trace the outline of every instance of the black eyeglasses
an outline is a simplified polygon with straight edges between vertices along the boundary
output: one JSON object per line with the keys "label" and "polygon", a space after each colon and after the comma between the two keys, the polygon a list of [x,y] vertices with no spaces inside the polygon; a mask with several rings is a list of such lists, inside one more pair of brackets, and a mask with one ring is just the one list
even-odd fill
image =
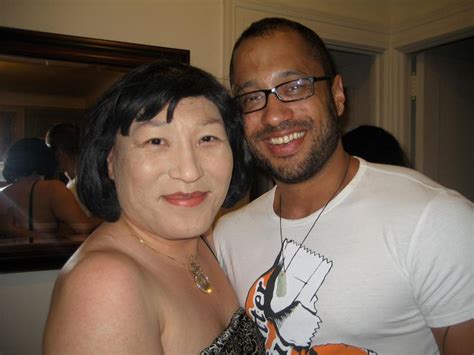
{"label": "black eyeglasses", "polygon": [[269,95],[273,93],[282,102],[292,102],[306,99],[314,95],[314,84],[319,81],[323,81],[330,80],[330,77],[325,76],[323,77],[305,77],[280,84],[271,89],[263,90],[257,90],[239,95],[234,98],[238,103],[242,109],[243,113],[246,114],[261,110],[266,107]]}

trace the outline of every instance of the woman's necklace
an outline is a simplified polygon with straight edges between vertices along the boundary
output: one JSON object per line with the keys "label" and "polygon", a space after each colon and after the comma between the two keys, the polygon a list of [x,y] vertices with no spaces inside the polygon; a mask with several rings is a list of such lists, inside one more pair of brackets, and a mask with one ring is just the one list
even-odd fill
{"label": "woman's necklace", "polygon": [[346,178],[348,172],[350,160],[350,156],[347,155],[345,171],[342,179],[340,183],[337,188],[322,208],[320,212],[316,217],[310,228],[301,242],[296,251],[291,258],[287,266],[285,268],[285,261],[283,247],[282,216],[282,209],[283,201],[282,196],[280,193],[279,206],[279,227],[280,231],[281,251],[282,258],[283,264],[279,274],[276,281],[276,295],[279,297],[284,297],[287,292],[287,285],[286,272],[289,268],[294,259],[315,226],[317,222],[326,208],[340,190]]}
{"label": "woman's necklace", "polygon": [[[154,247],[146,242],[144,239],[137,235],[125,217],[124,219],[133,237],[137,239],[141,244],[147,247],[157,253],[168,258],[174,262],[183,266],[189,270],[193,278],[193,280],[198,289],[204,293],[209,294],[212,292],[212,287],[210,283],[209,278],[204,273],[201,268],[200,264],[198,260],[198,254],[199,238],[197,241],[196,246],[196,250],[195,254],[190,256],[189,265],[179,260],[158,250]],[[202,236],[198,237],[202,239]]]}

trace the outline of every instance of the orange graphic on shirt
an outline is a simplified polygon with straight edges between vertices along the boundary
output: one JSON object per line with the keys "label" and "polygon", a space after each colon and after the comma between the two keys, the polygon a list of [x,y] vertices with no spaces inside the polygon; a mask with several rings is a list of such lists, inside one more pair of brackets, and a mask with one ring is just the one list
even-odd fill
{"label": "orange graphic on shirt", "polygon": [[[265,273],[253,284],[248,293],[245,306],[248,316],[255,321],[260,331],[266,340],[266,349],[269,354],[307,354],[330,355],[341,354],[348,355],[377,354],[373,351],[345,344],[325,344],[313,345],[312,340],[318,331],[322,322],[317,313],[316,307],[317,299],[316,293],[323,283],[332,266],[332,262],[321,256],[305,248],[300,248],[295,242],[285,240],[282,250],[272,268]],[[290,256],[296,250],[301,251],[299,257],[307,259],[300,264],[294,263],[291,270],[284,268],[285,258],[280,256],[287,250]],[[284,272],[284,281],[279,277]]]}

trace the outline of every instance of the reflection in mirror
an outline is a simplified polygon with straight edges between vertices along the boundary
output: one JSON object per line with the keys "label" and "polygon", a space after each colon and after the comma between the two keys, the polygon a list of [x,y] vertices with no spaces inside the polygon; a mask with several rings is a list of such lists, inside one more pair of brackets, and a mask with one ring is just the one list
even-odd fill
{"label": "reflection in mirror", "polygon": [[[85,114],[98,97],[114,82],[132,68],[157,59],[168,59],[189,63],[189,51],[183,50],[45,33],[0,27],[0,190],[7,184],[2,174],[5,156],[8,149],[13,143],[24,137],[44,137],[49,128],[60,122],[70,122],[82,128],[86,122]],[[76,248],[80,245],[84,238],[72,238],[46,243],[29,243],[29,239],[15,240],[4,235],[0,239],[0,272],[25,271],[60,268]]]}
{"label": "reflection in mirror", "polygon": [[[92,64],[8,56],[0,56],[0,125],[1,129],[0,144],[0,162],[2,170],[6,152],[9,146],[14,142],[23,137],[43,137],[48,129],[55,124],[61,122],[71,122],[81,127],[85,124],[84,116],[85,112],[104,91],[126,72],[129,68]],[[1,176],[1,185],[5,184],[5,179]]]}

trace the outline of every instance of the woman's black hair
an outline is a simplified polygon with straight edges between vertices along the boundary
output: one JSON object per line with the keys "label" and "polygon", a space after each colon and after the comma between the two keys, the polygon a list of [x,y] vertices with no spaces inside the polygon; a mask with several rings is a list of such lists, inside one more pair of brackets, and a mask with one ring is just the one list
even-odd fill
{"label": "woman's black hair", "polygon": [[3,176],[8,183],[14,183],[20,178],[35,175],[39,175],[49,179],[53,178],[55,173],[57,163],[53,151],[45,145],[45,141],[39,138],[23,138],[14,143],[9,149],[7,153],[3,172]]}
{"label": "woman's black hair", "polygon": [[229,190],[223,205],[225,207],[231,207],[247,193],[249,184],[247,171],[250,158],[245,145],[241,116],[238,106],[234,103],[226,89],[209,73],[186,64],[169,61],[160,61],[141,66],[131,71],[113,85],[99,100],[89,115],[78,163],[78,195],[86,207],[94,214],[110,222],[116,221],[120,216],[121,211],[114,183],[108,176],[107,157],[113,146],[118,133],[127,137],[132,121],[140,122],[150,120],[163,110],[167,104],[167,122],[171,122],[175,108],[183,98],[202,96],[216,105],[223,119],[234,159],[233,173]]}

